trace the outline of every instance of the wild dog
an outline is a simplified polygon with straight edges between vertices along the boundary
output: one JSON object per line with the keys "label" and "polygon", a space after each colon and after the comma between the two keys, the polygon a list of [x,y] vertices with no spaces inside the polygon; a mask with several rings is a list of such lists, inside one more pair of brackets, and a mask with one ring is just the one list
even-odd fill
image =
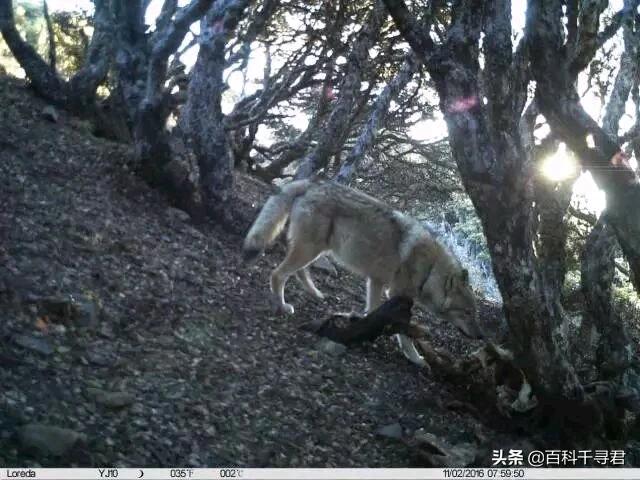
{"label": "wild dog", "polygon": [[[308,293],[319,299],[324,298],[310,276],[309,265],[321,255],[329,253],[350,271],[367,279],[366,311],[370,312],[381,303],[383,291],[387,288],[389,296],[404,295],[412,298],[436,315],[449,321],[470,338],[480,338],[482,334],[476,319],[475,299],[469,283],[468,272],[450,252],[418,221],[392,209],[377,199],[351,188],[329,181],[305,179],[289,183],[268,199],[246,236],[243,247],[245,260],[250,261],[258,257],[281,233],[289,218],[288,239],[288,250],[285,258],[271,274],[270,283],[273,301],[277,309],[288,314],[293,314],[295,308],[284,300],[284,290],[287,279],[294,274]],[[399,335],[399,341],[403,351],[410,360],[420,364],[424,362],[407,336]]]}

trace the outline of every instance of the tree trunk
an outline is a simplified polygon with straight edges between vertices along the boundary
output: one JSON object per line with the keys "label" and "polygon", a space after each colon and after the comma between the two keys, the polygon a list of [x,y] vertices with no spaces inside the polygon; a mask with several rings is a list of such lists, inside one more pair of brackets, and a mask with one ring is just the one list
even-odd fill
{"label": "tree trunk", "polygon": [[249,3],[248,0],[232,0],[225,2],[216,2],[201,22],[200,47],[189,85],[187,102],[183,108],[181,118],[183,131],[188,138],[187,144],[196,156],[199,168],[199,185],[205,212],[230,224],[232,217],[233,168],[234,164],[224,125],[224,117],[221,107],[222,94],[225,88],[223,76],[225,65],[225,48],[227,36],[235,29]]}
{"label": "tree trunk", "polygon": [[581,278],[582,288],[586,303],[589,324],[594,325],[600,337],[598,343],[596,354],[596,365],[602,379],[608,380],[619,377],[631,364],[632,349],[626,329],[619,316],[614,313],[612,302],[612,284],[615,271],[614,256],[616,244],[614,235],[606,221],[606,215],[602,215],[590,233],[584,248],[581,260]]}
{"label": "tree trunk", "polygon": [[[482,222],[492,260],[494,273],[504,301],[504,311],[509,325],[516,354],[516,362],[525,373],[541,401],[558,418],[565,416],[578,425],[583,416],[578,415],[583,399],[583,391],[577,375],[565,356],[567,344],[563,337],[564,317],[557,290],[545,279],[534,252],[533,183],[534,163],[519,130],[520,118],[525,104],[528,79],[523,61],[511,49],[510,1],[488,2],[489,12],[483,12],[483,3],[471,0],[459,2],[443,45],[435,45],[428,31],[415,22],[403,2],[398,0],[384,0],[398,27],[416,53],[420,54],[435,83],[440,99],[440,107],[447,123],[451,148],[466,189]],[[479,42],[483,19],[486,25],[485,48],[492,53],[485,56],[486,92],[480,93]],[[489,100],[486,108],[481,100],[484,95]]]}
{"label": "tree trunk", "polygon": [[56,49],[54,32],[52,22],[49,14],[48,5],[46,0],[44,0],[43,5],[43,14],[47,30],[48,49],[49,65],[54,72],[55,72],[57,68],[56,63]]}
{"label": "tree trunk", "polygon": [[571,200],[574,179],[553,183],[548,180],[537,177],[535,183],[535,214],[538,215],[537,222],[538,241],[536,243],[539,262],[545,281],[552,289],[562,293],[566,271],[566,246],[568,227],[565,217]]}
{"label": "tree trunk", "polygon": [[132,119],[134,143],[144,179],[168,195],[170,202],[200,218],[201,212],[196,197],[196,189],[192,184],[185,166],[173,158],[169,136],[166,126],[167,120],[176,102],[170,87],[166,88],[169,57],[177,51],[192,23],[203,17],[213,0],[194,0],[178,10],[176,2],[165,2],[154,33],[148,36],[144,31],[144,13],[148,4],[147,0],[123,1],[115,1],[115,15],[118,28],[117,38],[119,47],[116,60],[118,92]]}
{"label": "tree trunk", "polygon": [[[631,364],[631,347],[625,324],[613,309],[612,288],[615,271],[615,255],[617,244],[614,230],[607,220],[609,206],[594,226],[587,239],[581,259],[581,276],[582,290],[586,301],[587,325],[595,328],[599,336],[597,348],[596,363],[601,378],[620,382],[624,373]],[[632,25],[626,22],[623,26],[625,49],[621,57],[620,65],[609,100],[606,106],[602,129],[612,142],[617,142],[619,125],[620,120],[625,110],[625,105],[634,84],[638,79],[638,36],[633,31]]]}
{"label": "tree trunk", "polygon": [[173,204],[198,218],[200,213],[195,194],[196,190],[189,177],[189,173],[182,164],[173,159],[172,151],[166,127],[167,114],[162,104],[150,102],[140,105],[134,121],[134,141],[137,158],[140,160],[143,178],[152,186],[165,193]]}

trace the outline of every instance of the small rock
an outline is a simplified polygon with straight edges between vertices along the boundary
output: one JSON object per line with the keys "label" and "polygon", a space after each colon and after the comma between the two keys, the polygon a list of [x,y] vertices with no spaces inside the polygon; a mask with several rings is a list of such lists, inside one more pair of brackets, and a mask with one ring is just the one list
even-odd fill
{"label": "small rock", "polygon": [[67,452],[79,441],[86,442],[86,435],[77,432],[69,429],[42,424],[33,423],[25,426],[18,431],[18,436],[23,447],[27,449],[35,449],[46,455],[61,456]]}
{"label": "small rock", "polygon": [[30,302],[38,304],[40,315],[46,315],[60,321],[74,321],[78,326],[91,327],[97,325],[99,314],[99,309],[96,303],[92,300],[83,296],[68,295],[59,297],[32,298]]}
{"label": "small rock", "polygon": [[113,365],[115,363],[115,359],[113,355],[108,352],[95,350],[88,350],[85,355],[86,359],[91,363],[95,365],[104,367]]}
{"label": "small rock", "polygon": [[59,115],[57,111],[53,106],[49,105],[42,110],[41,114],[43,118],[52,122],[57,123],[59,122]]}
{"label": "small rock", "polygon": [[316,348],[319,350],[336,357],[341,355],[345,353],[347,349],[345,345],[335,342],[326,338],[321,338],[317,343]]}
{"label": "small rock", "polygon": [[39,353],[45,355],[50,355],[54,353],[54,349],[47,339],[44,338],[21,334],[16,334],[13,338],[14,343],[22,347]]}
{"label": "small rock", "polygon": [[378,429],[376,432],[377,435],[384,437],[396,439],[401,439],[403,436],[403,431],[402,427],[398,422],[393,424],[387,425]]}
{"label": "small rock", "polygon": [[102,323],[98,332],[101,336],[102,336],[108,339],[113,340],[117,337],[111,325],[107,323]]}
{"label": "small rock", "polygon": [[186,212],[182,210],[172,207],[170,207],[166,209],[166,213],[169,218],[172,219],[182,222],[187,222],[191,219],[190,215]]}
{"label": "small rock", "polygon": [[98,307],[95,302],[85,299],[77,299],[73,301],[73,316],[76,324],[83,327],[95,327],[98,322],[99,312]]}
{"label": "small rock", "polygon": [[102,341],[96,341],[86,346],[86,349],[84,355],[84,360],[92,364],[99,366],[112,366],[118,362],[118,355],[113,351],[113,347],[110,342]]}
{"label": "small rock", "polygon": [[210,413],[208,409],[205,406],[201,405],[196,405],[192,407],[192,410],[196,413],[197,413],[203,417],[208,417]]}
{"label": "small rock", "polygon": [[69,297],[30,297],[27,301],[38,305],[38,310],[41,315],[63,319],[70,317],[71,313],[71,303]]}
{"label": "small rock", "polygon": [[122,408],[132,404],[135,400],[135,396],[127,392],[110,392],[94,388],[88,388],[87,391],[88,396],[94,399],[97,403],[105,406],[109,408]]}
{"label": "small rock", "polygon": [[451,445],[431,433],[422,430],[415,433],[412,443],[418,454],[427,460],[432,467],[466,467],[473,463],[478,453],[478,449],[476,445],[471,443],[462,443],[455,445]]}

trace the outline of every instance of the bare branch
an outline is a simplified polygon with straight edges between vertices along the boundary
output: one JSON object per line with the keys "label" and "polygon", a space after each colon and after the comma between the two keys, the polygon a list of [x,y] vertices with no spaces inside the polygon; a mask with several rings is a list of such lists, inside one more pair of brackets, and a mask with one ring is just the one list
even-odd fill
{"label": "bare branch", "polygon": [[192,24],[204,15],[213,2],[213,0],[192,0],[188,5],[179,9],[175,15],[173,22],[168,22],[165,28],[155,32],[152,39],[152,50],[147,80],[147,88],[145,96],[146,101],[152,101],[155,96],[160,94],[162,83],[164,80],[169,56],[176,52],[189,29]]}
{"label": "bare branch", "polygon": [[357,140],[356,144],[344,161],[336,178],[339,183],[348,183],[352,177],[366,152],[374,143],[380,129],[384,124],[385,118],[391,101],[406,85],[419,67],[419,61],[415,58],[413,54],[410,54],[401,67],[399,72],[394,78],[383,90],[378,96],[368,121]]}
{"label": "bare branch", "polygon": [[164,0],[160,13],[156,20],[156,30],[163,30],[166,28],[176,12],[178,7],[178,0]]}
{"label": "bare branch", "polygon": [[414,51],[418,55],[422,57],[435,53],[435,44],[431,39],[429,33],[429,29],[425,26],[417,22],[414,15],[410,12],[403,0],[383,0],[398,29]]}
{"label": "bare branch", "polygon": [[48,4],[46,0],[43,0],[43,14],[45,21],[47,29],[48,43],[48,48],[49,64],[53,71],[56,71],[56,50],[55,39],[52,22],[50,17],[48,8]]}
{"label": "bare branch", "polygon": [[[620,120],[625,111],[625,105],[633,86],[638,80],[640,65],[639,57],[640,51],[640,33],[634,31],[633,24],[633,20],[629,19],[623,26],[624,50],[620,59],[620,65],[608,103],[605,110],[605,114],[603,120],[603,129],[615,142],[617,138]],[[626,2],[627,6],[631,2]]]}
{"label": "bare branch", "polygon": [[265,0],[259,12],[255,12],[251,17],[253,19],[242,39],[243,43],[235,54],[231,55],[227,61],[227,65],[231,65],[237,61],[242,59],[242,68],[245,68],[248,61],[248,57],[250,52],[250,45],[264,30],[267,24],[267,23],[281,3],[281,0]]}
{"label": "bare branch", "polygon": [[569,71],[572,75],[576,75],[588,65],[598,49],[617,32],[625,18],[632,16],[639,3],[638,0],[634,0],[630,2],[625,2],[624,8],[615,14],[610,24],[605,28],[603,32],[599,33],[600,23],[600,16],[609,3],[604,0],[596,0],[588,2],[580,2],[579,23],[575,45],[569,45],[573,47],[571,54],[571,64]]}
{"label": "bare branch", "polygon": [[70,80],[71,90],[77,92],[87,92],[83,95],[93,97],[98,86],[105,81],[110,68],[112,64],[113,54],[113,41],[114,37],[113,33],[114,23],[111,14],[109,2],[105,1],[95,1],[94,26],[94,31],[87,50],[85,61],[82,67]]}
{"label": "bare branch", "polygon": [[314,150],[303,160],[294,177],[299,178],[306,178],[326,165],[328,158],[342,146],[342,142],[335,141],[344,134],[347,127],[347,121],[352,110],[357,93],[360,89],[364,65],[369,59],[368,51],[376,43],[379,32],[386,17],[386,11],[381,1],[376,1],[365,25],[361,30],[349,54],[347,62],[347,70],[343,81],[340,87],[340,95]]}

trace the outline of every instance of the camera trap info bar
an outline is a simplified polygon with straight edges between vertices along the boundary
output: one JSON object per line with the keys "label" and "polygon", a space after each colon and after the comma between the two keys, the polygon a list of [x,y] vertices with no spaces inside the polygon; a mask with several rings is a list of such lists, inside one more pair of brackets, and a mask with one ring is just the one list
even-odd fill
{"label": "camera trap info bar", "polygon": [[63,480],[135,480],[139,479],[150,480],[194,479],[283,480],[295,479],[322,480],[357,480],[361,479],[382,480],[457,479],[564,479],[571,480],[594,479],[606,480],[611,479],[633,479],[640,480],[640,468],[505,468],[378,468],[302,468],[1,468],[0,473],[0,480],[32,479]]}

